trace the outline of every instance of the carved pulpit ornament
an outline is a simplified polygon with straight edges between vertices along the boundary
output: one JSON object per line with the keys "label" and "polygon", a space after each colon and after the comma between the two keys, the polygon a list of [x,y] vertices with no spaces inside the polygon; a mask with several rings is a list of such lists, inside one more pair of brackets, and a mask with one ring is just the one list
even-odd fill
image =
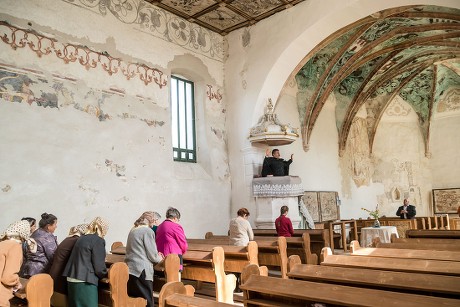
{"label": "carved pulpit ornament", "polygon": [[273,113],[274,107],[271,99],[269,99],[265,114],[260,118],[258,122],[255,126],[251,128],[250,133],[249,139],[251,143],[261,143],[266,144],[270,146],[275,146],[286,145],[291,143],[295,141],[299,136],[298,132],[298,128],[293,128],[288,124],[283,124],[278,120],[277,115]]}

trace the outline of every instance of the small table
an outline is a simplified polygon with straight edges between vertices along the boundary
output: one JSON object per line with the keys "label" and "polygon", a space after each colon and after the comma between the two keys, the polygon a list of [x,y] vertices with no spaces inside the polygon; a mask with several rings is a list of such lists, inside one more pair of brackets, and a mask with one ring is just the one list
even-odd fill
{"label": "small table", "polygon": [[361,246],[363,247],[367,247],[372,246],[372,242],[375,237],[379,237],[381,242],[384,243],[391,243],[391,234],[395,233],[398,238],[398,234],[396,226],[382,226],[378,228],[371,227],[367,227],[361,228]]}

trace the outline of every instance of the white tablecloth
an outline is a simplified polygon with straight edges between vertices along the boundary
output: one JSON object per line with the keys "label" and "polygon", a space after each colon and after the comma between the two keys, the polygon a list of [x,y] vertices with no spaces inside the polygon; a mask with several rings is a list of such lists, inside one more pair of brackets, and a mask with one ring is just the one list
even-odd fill
{"label": "white tablecloth", "polygon": [[391,234],[395,233],[398,238],[398,234],[397,229],[395,226],[382,226],[378,228],[371,227],[367,227],[361,228],[361,246],[363,247],[367,247],[372,246],[372,241],[375,237],[379,237],[381,242],[384,243],[390,243],[391,241]]}

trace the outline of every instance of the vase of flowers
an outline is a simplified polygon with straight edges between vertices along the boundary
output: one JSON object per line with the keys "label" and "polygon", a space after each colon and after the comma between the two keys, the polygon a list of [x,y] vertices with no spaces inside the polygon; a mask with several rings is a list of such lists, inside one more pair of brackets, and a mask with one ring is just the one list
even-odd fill
{"label": "vase of flowers", "polygon": [[379,218],[379,214],[378,203],[376,206],[376,209],[372,211],[368,209],[364,208],[360,208],[363,210],[369,213],[369,217],[370,216],[375,219],[373,227],[375,228],[379,228],[380,226]]}

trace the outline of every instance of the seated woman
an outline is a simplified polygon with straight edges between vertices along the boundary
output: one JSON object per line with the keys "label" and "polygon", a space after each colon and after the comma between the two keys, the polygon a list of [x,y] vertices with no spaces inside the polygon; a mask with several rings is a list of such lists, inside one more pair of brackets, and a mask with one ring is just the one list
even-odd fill
{"label": "seated woman", "polygon": [[237,213],[237,217],[232,219],[229,224],[229,230],[230,244],[237,246],[247,246],[249,242],[254,239],[254,235],[250,224],[248,220],[250,214],[247,208],[240,208]]}
{"label": "seated woman", "polygon": [[183,261],[182,256],[187,250],[188,246],[183,228],[179,223],[181,215],[179,211],[175,208],[169,207],[166,213],[166,220],[164,221],[158,226],[156,234],[156,242],[159,253],[160,252],[165,256],[172,254],[176,254],[179,256],[181,264],[181,270]]}
{"label": "seated woman", "polygon": [[154,307],[153,296],[153,289],[154,267],[155,264],[162,261],[163,255],[158,252],[155,240],[155,232],[151,229],[156,221],[154,212],[149,211],[144,213],[134,222],[134,227],[130,232],[128,236],[126,248],[126,256],[125,261],[129,267],[128,295],[132,297],[141,297],[147,299],[147,307]]}
{"label": "seated woman", "polygon": [[[22,246],[23,252],[23,262],[20,271],[20,276],[24,276],[24,270],[25,264],[27,257],[28,248],[28,244],[27,242],[23,242]],[[27,221],[30,225],[30,234],[31,234],[37,229],[36,220],[35,218],[29,217],[24,217],[20,220]]]}
{"label": "seated woman", "polygon": [[86,233],[77,240],[72,251],[63,273],[63,276],[67,277],[68,295],[68,306],[72,307],[89,306],[98,306],[98,287],[99,279],[103,278],[107,276],[107,270],[105,262],[106,253],[105,248],[105,242],[104,237],[108,230],[108,223],[98,216],[89,225]]}
{"label": "seated woman", "polygon": [[10,303],[9,301],[13,296],[13,292],[21,288],[18,272],[19,272],[23,258],[21,245],[29,238],[30,232],[30,224],[26,221],[18,221],[8,226],[6,230],[0,235],[0,306],[10,307]]}
{"label": "seated woman", "polygon": [[27,253],[27,259],[24,265],[23,277],[28,278],[36,274],[43,273],[48,273],[52,263],[54,254],[57,247],[57,238],[53,235],[57,227],[57,217],[52,214],[43,213],[39,222],[39,227],[30,237],[37,243],[29,245],[29,249]]}
{"label": "seated woman", "polygon": [[[55,252],[52,264],[49,273],[52,278],[54,282],[54,293],[52,299],[52,305],[56,307],[61,306],[66,306],[65,297],[64,295],[67,295],[67,285],[66,278],[62,275],[71,253],[76,242],[80,237],[85,234],[88,228],[88,224],[81,224],[76,226],[71,227],[69,234],[58,246]],[[55,293],[63,294],[62,296]]]}

